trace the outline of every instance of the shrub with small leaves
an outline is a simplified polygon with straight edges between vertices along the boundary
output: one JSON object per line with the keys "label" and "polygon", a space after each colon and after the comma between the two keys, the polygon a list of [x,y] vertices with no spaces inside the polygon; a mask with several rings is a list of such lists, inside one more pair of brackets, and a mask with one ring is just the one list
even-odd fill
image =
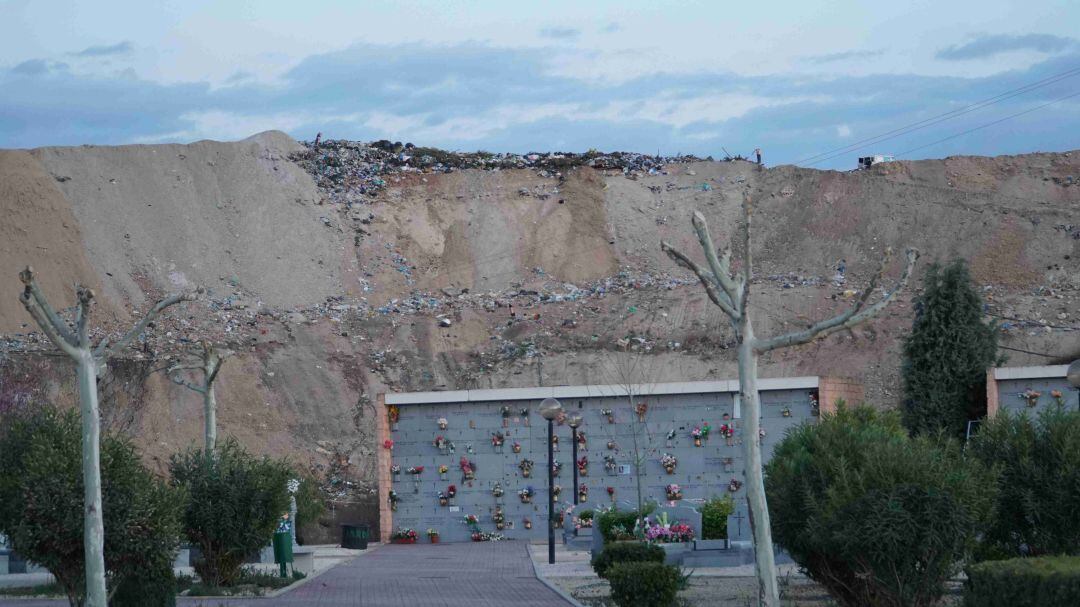
{"label": "shrub with small leaves", "polygon": [[702,540],[713,540],[726,539],[728,535],[728,520],[735,509],[735,504],[733,499],[729,494],[722,497],[712,497],[703,504],[700,510],[702,517]]}
{"label": "shrub with small leaves", "polygon": [[[82,604],[85,590],[84,530],[81,421],[76,411],[59,411],[49,407],[34,406],[0,419],[0,533],[6,534],[14,551],[51,571],[73,604]],[[129,440],[107,433],[101,439],[102,505],[105,529],[104,554],[108,584],[125,606],[126,589],[142,586],[168,588],[173,584],[172,567],[180,532],[179,516],[184,503],[183,494],[165,485],[144,467]],[[149,607],[163,607],[172,603],[169,592],[144,593],[137,605]]]}
{"label": "shrub with small leaves", "polygon": [[682,576],[678,568],[654,562],[625,562],[614,564],[606,574],[611,587],[611,597],[618,607],[667,607],[673,604],[682,581]]}
{"label": "shrub with small leaves", "polygon": [[187,492],[189,499],[183,518],[184,531],[190,541],[201,549],[202,557],[193,564],[204,585],[216,586],[232,585],[240,573],[244,560],[269,542],[283,512],[288,512],[289,500],[286,485],[293,473],[285,462],[252,456],[245,451],[234,438],[230,438],[213,451],[193,450],[174,456],[170,465],[173,483]]}
{"label": "shrub with small leaves", "polygon": [[665,551],[657,545],[635,541],[633,542],[619,542],[607,544],[601,552],[592,559],[591,564],[596,574],[601,578],[605,578],[609,570],[614,564],[628,562],[650,562],[663,563],[666,555]]}
{"label": "shrub with small leaves", "polygon": [[1074,607],[1080,604],[1080,557],[1057,556],[1059,557],[1019,558],[1001,561],[989,561],[972,565],[967,568],[967,579],[965,583],[964,607]]}
{"label": "shrub with small leaves", "polygon": [[976,539],[990,519],[995,489],[993,473],[970,457],[965,457],[956,440],[925,437],[909,438],[895,412],[882,413],[865,406],[853,408],[840,407],[834,415],[823,415],[819,424],[804,424],[792,430],[776,448],[766,470],[766,488],[774,538],[813,579],[824,586],[841,607],[927,607],[936,603],[945,590],[945,584],[972,553]]}

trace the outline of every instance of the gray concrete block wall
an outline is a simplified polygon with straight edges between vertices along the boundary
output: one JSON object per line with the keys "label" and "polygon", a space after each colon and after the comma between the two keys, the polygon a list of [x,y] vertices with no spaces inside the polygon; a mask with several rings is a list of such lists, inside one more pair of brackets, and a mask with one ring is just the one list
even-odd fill
{"label": "gray concrete block wall", "polygon": [[[540,401],[501,401],[497,402],[401,405],[399,421],[390,434],[395,443],[391,458],[403,470],[392,485],[399,497],[393,527],[410,527],[422,534],[430,527],[438,530],[443,541],[468,541],[470,533],[462,518],[469,513],[479,516],[481,530],[495,531],[492,517],[497,501],[490,491],[498,481],[506,493],[500,501],[508,526],[501,532],[514,539],[546,539],[547,512],[546,463],[546,421],[535,411]],[[735,417],[734,397],[730,392],[657,396],[638,399],[649,404],[645,424],[639,423],[632,406],[623,398],[586,398],[561,401],[568,414],[581,414],[587,447],[578,451],[589,458],[588,474],[578,480],[589,488],[587,501],[577,509],[605,507],[612,503],[605,488],[615,487],[615,500],[636,503],[636,484],[632,469],[635,432],[646,457],[641,480],[643,499],[666,503],[665,487],[671,483],[679,484],[684,498],[678,505],[695,506],[710,496],[727,494],[730,479],[744,480],[742,461],[742,420]],[[812,418],[808,389],[762,392],[762,423],[766,433],[763,444],[766,460],[787,429]],[[572,504],[574,495],[571,427],[555,425],[559,443],[554,459],[564,465],[555,483],[563,487],[558,511]],[[738,540],[750,539],[744,502],[745,487],[733,494],[738,507],[735,528],[743,531]],[[704,421],[712,425],[712,433],[702,447],[695,447],[689,432]],[[458,489],[454,508],[439,506],[437,495],[453,483]],[[477,466],[475,481],[465,481],[459,466],[460,457],[466,457]],[[676,473],[668,475],[659,462],[663,452],[678,457]],[[432,444],[439,434],[455,444],[455,453],[444,455]],[[521,504],[517,492],[530,484],[536,492],[532,504]],[[730,445],[718,431],[723,423],[734,423],[737,432]],[[612,475],[605,473],[604,455],[613,455],[622,471]],[[526,457],[535,463],[531,478],[523,478],[517,464]],[[491,446],[491,434],[502,431],[507,437],[501,454]],[[413,466],[425,466],[418,483],[404,471]],[[606,407],[614,411],[616,423],[610,423],[599,412]],[[449,466],[448,480],[439,480],[438,465]],[[510,405],[512,414],[504,423],[500,408]],[[438,429],[437,420],[444,417],[450,422],[446,430]],[[519,455],[511,451],[515,440],[523,447]],[[527,516],[532,522],[532,529],[527,531],[522,523]],[[665,436],[674,428],[676,437],[669,444]],[[528,424],[520,414],[522,408],[529,408]],[[724,459],[731,458],[730,472],[725,469]],[[783,417],[783,409],[790,408],[792,417]],[[615,441],[616,449],[608,450],[607,441]]]}
{"label": "gray concrete block wall", "polygon": [[[1054,401],[1050,393],[1055,390],[1060,391],[1066,408],[1073,411],[1080,409],[1080,397],[1077,390],[1069,385],[1065,377],[1051,378],[1019,379],[999,380],[997,385],[999,411],[1007,410],[1011,412],[1027,412],[1034,415],[1050,406]],[[1025,392],[1030,389],[1042,393],[1035,407],[1029,407],[1027,399],[1021,396]]]}

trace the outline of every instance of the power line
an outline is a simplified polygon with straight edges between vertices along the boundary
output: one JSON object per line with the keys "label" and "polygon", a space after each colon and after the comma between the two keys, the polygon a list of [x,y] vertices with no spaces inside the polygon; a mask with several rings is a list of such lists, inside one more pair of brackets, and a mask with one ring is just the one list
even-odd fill
{"label": "power line", "polygon": [[812,166],[869,145],[875,144],[925,128],[1001,102],[1037,89],[1080,74],[1080,66],[1054,75],[1044,79],[999,94],[958,109],[940,114],[918,121],[824,152],[798,160],[793,164],[802,164],[812,160],[808,165]]}
{"label": "power line", "polygon": [[1070,98],[1080,96],[1080,91],[1064,96],[1047,103],[1019,112],[1010,115],[960,132],[955,134],[902,152],[896,155],[897,157],[909,154],[916,151],[942,143],[956,138],[1009,120],[1047,107]]}

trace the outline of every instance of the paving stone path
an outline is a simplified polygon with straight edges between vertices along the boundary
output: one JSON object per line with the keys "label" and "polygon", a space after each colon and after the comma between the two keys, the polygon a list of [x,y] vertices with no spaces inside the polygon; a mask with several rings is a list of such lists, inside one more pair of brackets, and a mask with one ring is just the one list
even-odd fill
{"label": "paving stone path", "polygon": [[[536,578],[524,542],[499,542],[399,545],[382,546],[349,562],[336,566],[296,589],[273,599],[182,599],[178,603],[185,607],[236,607],[502,607],[510,605],[518,607],[566,607],[570,604]],[[63,607],[66,601],[0,599],[0,605],[16,607]]]}

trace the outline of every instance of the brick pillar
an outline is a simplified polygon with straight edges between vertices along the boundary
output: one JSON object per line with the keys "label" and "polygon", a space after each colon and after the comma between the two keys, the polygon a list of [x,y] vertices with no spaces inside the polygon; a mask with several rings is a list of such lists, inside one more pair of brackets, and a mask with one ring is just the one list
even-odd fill
{"label": "brick pillar", "polygon": [[989,368],[986,374],[987,414],[987,418],[991,418],[996,415],[999,409],[999,398],[997,381],[996,381],[994,368]]}
{"label": "brick pillar", "polygon": [[865,402],[865,393],[862,384],[854,378],[834,377],[819,377],[819,404],[821,413],[835,413],[837,401],[842,399],[849,405],[855,405]]}
{"label": "brick pillar", "polygon": [[393,486],[390,469],[392,465],[392,451],[384,448],[384,442],[391,438],[388,410],[385,403],[385,394],[380,393],[377,397],[376,411],[377,415],[377,477],[379,508],[379,541],[388,543],[393,529],[393,514],[390,508],[388,498],[390,490]]}

